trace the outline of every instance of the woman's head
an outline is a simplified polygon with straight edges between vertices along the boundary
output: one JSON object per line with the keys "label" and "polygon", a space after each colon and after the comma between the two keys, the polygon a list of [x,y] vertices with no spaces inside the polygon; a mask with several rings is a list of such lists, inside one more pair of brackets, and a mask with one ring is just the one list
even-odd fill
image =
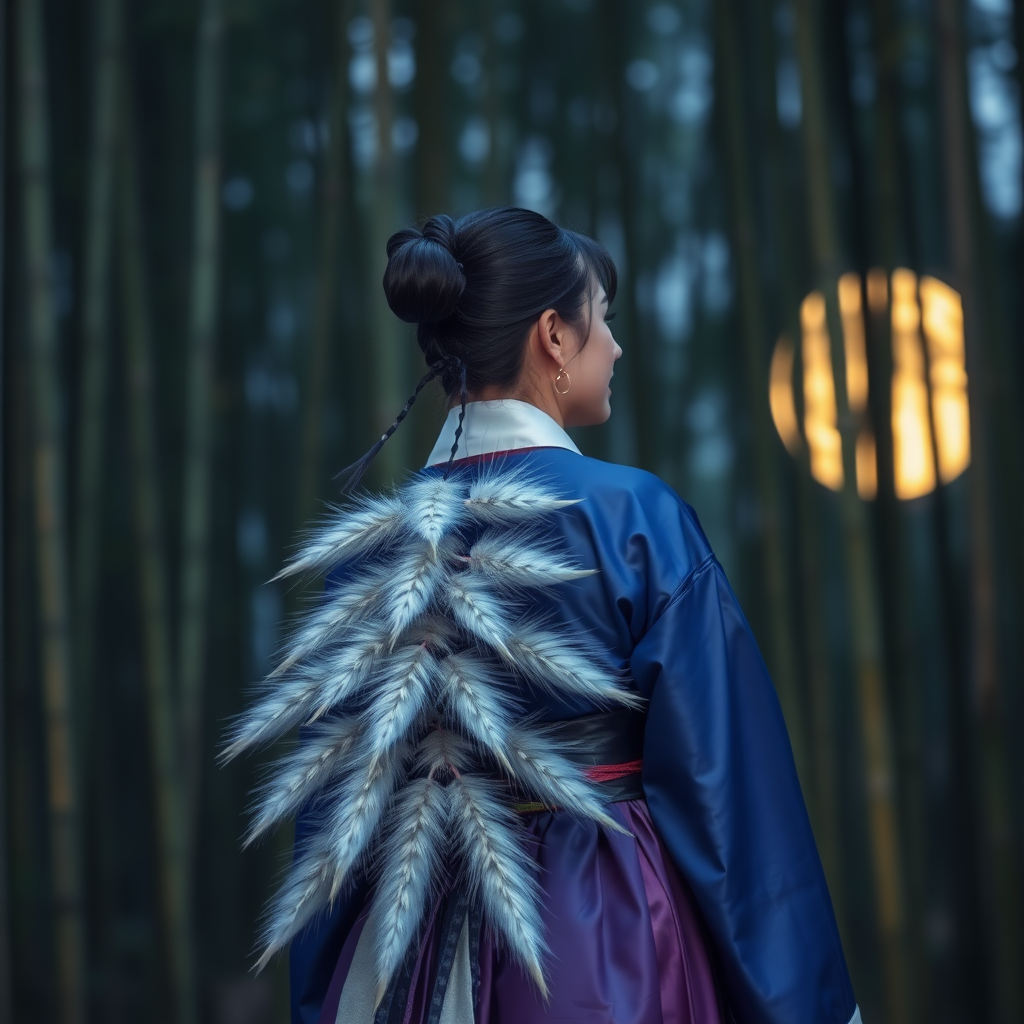
{"label": "woman's head", "polygon": [[605,249],[590,238],[559,227],[538,213],[518,208],[496,208],[473,213],[456,220],[444,215],[429,219],[421,231],[406,228],[390,238],[384,288],[390,307],[401,319],[418,325],[417,338],[428,364],[448,360],[440,376],[447,394],[458,393],[463,366],[468,390],[473,394],[516,393],[529,397],[524,388],[544,389],[536,369],[541,366],[552,384],[559,370],[565,370],[554,389],[558,405],[570,412],[565,423],[599,422],[607,417],[607,380],[619,351],[603,322],[607,306],[614,297],[617,280],[614,264]]}

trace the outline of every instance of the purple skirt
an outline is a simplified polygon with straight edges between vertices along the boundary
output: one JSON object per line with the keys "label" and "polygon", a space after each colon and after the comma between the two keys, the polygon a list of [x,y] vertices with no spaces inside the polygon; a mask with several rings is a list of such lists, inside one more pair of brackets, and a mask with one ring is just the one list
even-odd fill
{"label": "purple skirt", "polygon": [[[645,801],[631,800],[609,805],[609,810],[633,835],[614,834],[592,823],[580,823],[564,812],[545,811],[524,816],[545,893],[543,914],[551,956],[546,965],[551,997],[546,1005],[531,980],[503,952],[484,929],[479,952],[480,978],[475,1024],[535,1024],[565,1020],[590,1024],[719,1024],[728,1019],[711,961],[705,930],[690,890],[675,869],[654,828]],[[415,969],[404,1019],[405,1024],[421,1024],[426,1018],[437,956],[437,923],[428,927]],[[341,992],[365,921],[367,906],[345,942],[324,1005],[319,1024],[335,1024]]]}

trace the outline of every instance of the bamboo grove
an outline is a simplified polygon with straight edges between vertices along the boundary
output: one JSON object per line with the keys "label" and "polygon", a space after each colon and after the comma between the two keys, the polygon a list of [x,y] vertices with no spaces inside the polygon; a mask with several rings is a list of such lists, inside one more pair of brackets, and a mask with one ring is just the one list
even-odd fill
{"label": "bamboo grove", "polygon": [[[203,0],[2,0],[0,255],[3,516],[0,720],[0,1021],[254,1022],[286,1019],[286,963],[250,974],[258,913],[291,849],[288,834],[242,855],[238,842],[259,764],[214,767],[219,735],[275,652],[283,619],[310,596],[269,584],[302,524],[336,496],[330,476],[358,456],[393,418],[421,370],[412,334],[389,313],[380,286],[388,234],[432,213],[514,201],[601,238],[618,261],[622,391],[610,424],[576,437],[587,453],[656,470],[694,505],[747,611],[780,694],[865,1022],[1024,1020],[1024,749],[1024,432],[1021,54],[1024,11],[1017,0]],[[440,396],[418,405],[377,461],[375,485],[423,461],[443,415]]]}

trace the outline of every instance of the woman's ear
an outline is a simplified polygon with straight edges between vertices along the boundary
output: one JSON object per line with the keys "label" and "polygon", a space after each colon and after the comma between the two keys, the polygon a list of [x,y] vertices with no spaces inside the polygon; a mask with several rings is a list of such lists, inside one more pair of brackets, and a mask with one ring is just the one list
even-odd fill
{"label": "woman's ear", "polygon": [[542,353],[552,360],[560,369],[564,364],[568,356],[562,344],[565,332],[565,326],[555,309],[548,309],[543,312],[539,318],[536,326],[537,340]]}

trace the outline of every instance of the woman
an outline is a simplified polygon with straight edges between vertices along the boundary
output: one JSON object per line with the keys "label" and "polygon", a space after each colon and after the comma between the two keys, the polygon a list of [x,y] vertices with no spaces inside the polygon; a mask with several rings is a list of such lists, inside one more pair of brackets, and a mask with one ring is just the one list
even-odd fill
{"label": "woman", "polygon": [[[417,327],[429,371],[417,389],[437,375],[453,405],[425,470],[392,497],[365,500],[315,538],[286,571],[329,570],[328,599],[296,638],[260,704],[240,726],[229,754],[314,718],[303,742],[264,795],[253,834],[299,805],[295,866],[267,926],[268,955],[290,938],[294,1022],[513,1024],[568,1020],[622,1024],[844,1024],[860,1020],[776,696],[750,631],[692,510],[652,474],[583,457],[564,429],[606,421],[619,348],[608,325],[616,270],[602,247],[529,211],[508,208],[431,221],[390,239],[384,286],[392,311]],[[354,483],[406,414],[408,407],[353,471]]]}

